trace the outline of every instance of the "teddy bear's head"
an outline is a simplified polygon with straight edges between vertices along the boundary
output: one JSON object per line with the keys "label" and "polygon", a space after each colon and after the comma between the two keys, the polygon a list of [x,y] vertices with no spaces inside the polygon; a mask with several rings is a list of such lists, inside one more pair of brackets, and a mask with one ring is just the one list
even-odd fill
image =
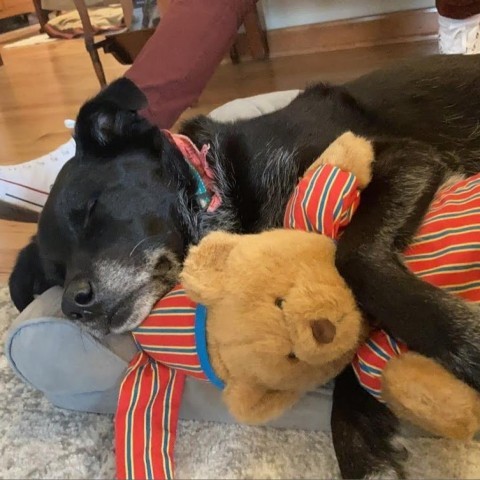
{"label": "teddy bear's head", "polygon": [[251,423],[264,422],[279,415],[305,392],[325,383],[337,375],[351,360],[359,344],[363,340],[364,324],[351,292],[336,270],[334,262],[335,248],[333,241],[323,235],[283,229],[252,235],[238,235],[216,232],[205,237],[198,246],[192,247],[187,257],[182,275],[182,282],[190,298],[208,307],[207,334],[208,349],[212,365],[217,374],[225,383],[224,398],[232,414],[239,420]]}

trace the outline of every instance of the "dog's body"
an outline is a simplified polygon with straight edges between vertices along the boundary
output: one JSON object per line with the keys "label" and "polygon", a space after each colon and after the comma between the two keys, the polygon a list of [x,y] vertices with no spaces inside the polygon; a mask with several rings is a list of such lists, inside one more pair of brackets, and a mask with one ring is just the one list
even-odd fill
{"label": "dog's body", "polygon": [[[124,332],[144,319],[154,301],[173,285],[188,247],[213,228],[246,233],[280,226],[285,204],[299,176],[334,139],[347,130],[375,139],[376,160],[373,181],[363,194],[361,206],[338,244],[337,265],[365,311],[417,351],[435,358],[462,379],[480,389],[480,314],[456,299],[416,279],[404,269],[397,254],[408,244],[438,187],[453,176],[480,172],[480,68],[475,57],[432,57],[368,75],[341,87],[313,86],[280,111],[253,119],[222,125],[202,116],[187,123],[182,130],[199,146],[210,144],[209,158],[223,202],[215,213],[205,213],[195,201],[195,181],[181,154],[164,135],[138,116],[144,98],[128,80],[119,80],[81,108],[76,127],[77,155],[62,169],[41,217],[37,237],[20,255],[10,283],[13,300],[22,309],[38,294],[52,284],[65,285],[64,311],[93,330]],[[343,476],[353,477],[402,472],[401,459],[392,442],[398,425],[392,414],[357,386],[350,370],[337,380],[332,421],[334,440]]]}

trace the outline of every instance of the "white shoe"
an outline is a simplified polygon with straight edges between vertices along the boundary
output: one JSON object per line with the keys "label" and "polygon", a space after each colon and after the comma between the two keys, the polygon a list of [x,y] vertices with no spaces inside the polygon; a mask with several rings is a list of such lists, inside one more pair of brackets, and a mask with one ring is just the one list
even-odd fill
{"label": "white shoe", "polygon": [[[75,142],[72,137],[69,141],[62,145],[52,152],[34,160],[16,165],[4,166],[0,166],[0,202],[24,209],[40,213],[46,201],[52,186],[60,170],[67,161],[75,155]],[[64,122],[67,128],[73,128],[73,126],[68,120]]]}
{"label": "white shoe", "polygon": [[439,51],[443,54],[476,54],[480,53],[480,15],[476,15],[465,19],[459,20],[447,18],[439,15]]}

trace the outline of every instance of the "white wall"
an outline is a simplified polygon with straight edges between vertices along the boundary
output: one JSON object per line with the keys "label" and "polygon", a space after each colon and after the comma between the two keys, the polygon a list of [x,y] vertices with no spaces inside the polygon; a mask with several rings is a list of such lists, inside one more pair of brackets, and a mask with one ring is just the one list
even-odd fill
{"label": "white wall", "polygon": [[434,0],[263,0],[262,5],[264,10],[266,26],[269,30],[291,26],[302,25],[351,18],[373,15],[390,12],[420,8],[433,7],[435,3]]}

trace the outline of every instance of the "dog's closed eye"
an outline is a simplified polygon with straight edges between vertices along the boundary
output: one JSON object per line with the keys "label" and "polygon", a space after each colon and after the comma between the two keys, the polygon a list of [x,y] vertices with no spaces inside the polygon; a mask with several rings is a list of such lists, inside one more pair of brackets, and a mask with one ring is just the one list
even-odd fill
{"label": "dog's closed eye", "polygon": [[98,198],[91,198],[87,203],[85,216],[84,219],[84,225],[83,223],[84,228],[87,226],[94,212],[98,202]]}
{"label": "dog's closed eye", "polygon": [[165,255],[162,255],[157,261],[155,266],[155,270],[157,274],[164,274],[172,269],[173,265],[173,263],[169,257]]}

